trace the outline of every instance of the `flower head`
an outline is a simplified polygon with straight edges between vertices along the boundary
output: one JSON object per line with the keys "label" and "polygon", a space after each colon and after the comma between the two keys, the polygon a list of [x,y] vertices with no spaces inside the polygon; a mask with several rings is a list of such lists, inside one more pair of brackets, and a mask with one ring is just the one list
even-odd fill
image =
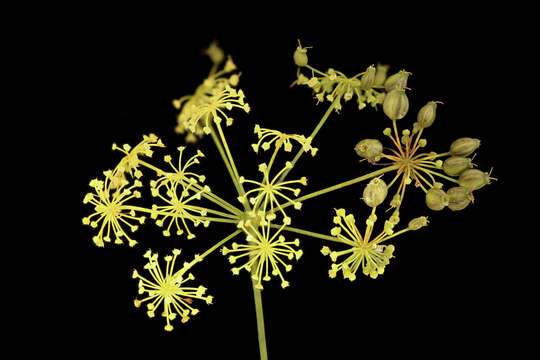
{"label": "flower head", "polygon": [[307,185],[307,178],[303,177],[297,180],[279,181],[281,174],[292,167],[292,162],[286,162],[285,167],[278,172],[272,179],[270,176],[270,169],[272,168],[265,163],[259,164],[259,171],[263,173],[263,178],[261,182],[240,177],[240,183],[247,183],[255,185],[256,187],[246,192],[244,196],[238,197],[239,201],[243,203],[247,200],[253,205],[255,211],[264,212],[266,220],[272,220],[276,218],[275,211],[279,210],[283,216],[283,222],[290,225],[290,219],[285,212],[281,204],[282,200],[293,203],[295,209],[299,210],[303,206],[301,202],[293,200],[291,197],[286,195],[287,192],[297,197],[300,192],[300,188],[292,187],[297,184]]}
{"label": "flower head", "polygon": [[161,140],[155,134],[143,135],[143,140],[138,144],[132,148],[129,144],[125,144],[121,147],[114,143],[113,142],[112,149],[120,151],[125,154],[116,167],[112,172],[111,183],[111,188],[117,188],[126,180],[125,173],[129,173],[131,177],[139,178],[142,176],[142,172],[138,169],[141,156],[151,157],[153,153],[152,147],[165,147]]}
{"label": "flower head", "polygon": [[195,227],[202,224],[206,227],[210,224],[210,220],[206,219],[207,209],[193,204],[194,201],[201,200],[202,193],[211,193],[210,187],[206,186],[199,189],[194,188],[195,178],[189,184],[185,185],[181,183],[162,183],[163,186],[152,188],[152,195],[162,200],[166,205],[158,205],[154,204],[152,207],[151,218],[156,220],[156,224],[161,227],[166,226],[163,231],[164,236],[170,236],[171,226],[175,225],[177,235],[182,235],[185,229],[188,234],[188,239],[192,239],[196,237],[191,231],[188,225],[188,221],[192,222]]}
{"label": "flower head", "polygon": [[233,124],[233,119],[224,110],[230,111],[234,108],[239,108],[249,113],[250,109],[249,105],[244,102],[244,94],[242,90],[237,90],[226,84],[227,85],[212,88],[207,95],[207,101],[197,105],[193,105],[190,110],[187,120],[190,131],[195,132],[200,125],[205,133],[210,134],[212,123],[220,124],[223,119],[228,127]]}
{"label": "flower head", "polygon": [[134,208],[126,204],[129,201],[134,198],[140,198],[140,192],[134,189],[141,187],[142,183],[137,179],[132,186],[122,185],[113,191],[111,188],[112,171],[105,171],[105,181],[97,179],[90,181],[90,187],[94,189],[94,193],[87,193],[82,203],[94,205],[94,212],[90,215],[83,218],[83,224],[89,225],[93,228],[99,228],[98,234],[93,237],[94,242],[98,247],[103,247],[105,242],[111,242],[111,236],[115,237],[114,244],[122,244],[125,237],[131,247],[138,243],[130,237],[125,230],[126,226],[133,232],[138,229],[138,224],[143,224],[145,220],[145,216],[137,216]]}
{"label": "flower head", "polygon": [[[393,245],[382,245],[381,243],[406,231],[420,229],[427,224],[427,218],[423,217],[418,218],[411,221],[408,227],[396,233],[392,230],[394,225],[395,219],[391,219],[385,223],[385,228],[376,236],[373,235],[373,228],[377,218],[375,214],[375,207],[366,221],[366,228],[363,235],[356,225],[355,219],[352,214],[346,214],[345,209],[337,209],[333,221],[336,225],[331,231],[331,235],[336,237],[339,240],[350,247],[342,251],[332,251],[329,247],[325,246],[320,250],[325,255],[329,255],[333,263],[329,272],[330,278],[335,278],[339,271],[343,272],[343,277],[352,281],[356,279],[356,273],[361,266],[363,274],[375,278],[384,273],[385,268],[389,263],[395,249]],[[337,262],[341,256],[346,256],[341,262]]]}
{"label": "flower head", "polygon": [[310,151],[313,157],[317,153],[318,149],[311,146],[312,138],[301,135],[293,134],[286,134],[276,130],[263,128],[256,124],[254,132],[258,135],[258,142],[251,145],[256,154],[261,147],[266,152],[273,143],[275,148],[280,149],[283,145],[283,149],[289,153],[292,149],[292,139],[301,145],[304,151]]}
{"label": "flower head", "polygon": [[196,154],[191,157],[185,162],[182,161],[183,153],[186,148],[184,145],[177,148],[179,150],[179,154],[177,166],[172,163],[172,159],[170,155],[164,156],[164,161],[169,164],[173,171],[171,172],[162,173],[160,177],[156,180],[152,180],[150,183],[152,189],[158,189],[166,184],[172,185],[181,184],[186,185],[192,183],[204,183],[206,176],[198,174],[189,169],[191,167],[196,164],[199,164],[199,159],[205,156],[199,149]]}
{"label": "flower head", "polygon": [[256,282],[255,288],[263,289],[262,281],[268,281],[272,278],[270,275],[279,277],[283,288],[289,286],[289,282],[284,279],[282,270],[289,271],[292,269],[292,265],[286,263],[285,260],[299,259],[302,255],[302,250],[293,248],[299,246],[299,240],[287,241],[284,236],[280,234],[285,225],[283,225],[276,231],[272,234],[271,222],[267,221],[265,225],[258,227],[250,222],[245,223],[242,227],[246,235],[246,244],[242,244],[232,243],[231,248],[222,247],[222,255],[229,255],[228,259],[231,264],[235,264],[239,259],[246,260],[241,266],[232,268],[233,275],[238,275],[240,270],[244,269],[251,273],[253,278]]}
{"label": "flower head", "polygon": [[[211,103],[213,94],[217,89],[223,89],[227,86],[234,87],[238,85],[240,74],[235,73],[236,66],[229,55],[223,67],[218,71],[218,66],[222,63],[225,58],[223,50],[214,41],[205,52],[210,58],[214,64],[207,78],[196,88],[195,93],[173,100],[173,106],[180,110],[177,119],[177,124],[175,131],[180,134],[186,134],[185,140],[192,143],[203,137],[205,134],[204,128],[205,124],[198,122],[192,126],[190,121],[196,114],[200,105]],[[211,114],[207,116],[211,120]]]}
{"label": "flower head", "polygon": [[213,297],[209,295],[205,295],[207,289],[202,286],[195,287],[186,283],[196,279],[191,273],[186,274],[196,262],[200,261],[200,257],[196,257],[192,262],[185,262],[182,268],[174,273],[175,263],[177,258],[181,251],[177,249],[173,249],[172,254],[164,257],[166,265],[163,272],[158,263],[158,254],[148,250],[144,256],[148,261],[144,268],[149,273],[151,277],[147,278],[140,275],[138,271],[134,269],[132,277],[139,280],[139,295],[146,295],[146,297],[134,301],[135,306],[139,307],[146,302],[147,314],[150,318],[154,317],[157,310],[162,304],[163,310],[161,314],[166,320],[165,330],[170,331],[174,328],[170,323],[180,316],[181,322],[185,323],[190,319],[190,315],[195,315],[200,311],[192,306],[193,300],[203,300],[208,304],[212,303]]}

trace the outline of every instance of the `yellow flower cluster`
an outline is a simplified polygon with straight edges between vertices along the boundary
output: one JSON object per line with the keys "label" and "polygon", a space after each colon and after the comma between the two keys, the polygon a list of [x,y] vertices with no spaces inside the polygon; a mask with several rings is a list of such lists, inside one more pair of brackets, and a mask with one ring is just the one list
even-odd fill
{"label": "yellow flower cluster", "polygon": [[265,152],[274,144],[275,148],[280,149],[283,145],[283,149],[289,153],[292,149],[292,144],[291,140],[297,141],[305,152],[311,152],[312,157],[317,153],[318,149],[311,146],[312,138],[301,135],[293,134],[286,134],[276,130],[271,129],[261,128],[257,123],[254,130],[258,137],[258,142],[251,145],[256,154],[261,147]]}
{"label": "yellow flower cluster", "polygon": [[[394,245],[381,245],[380,243],[390,238],[386,231],[382,231],[378,236],[372,238],[373,226],[377,218],[375,214],[375,208],[366,222],[366,228],[363,236],[356,226],[354,216],[346,213],[344,209],[337,209],[333,220],[336,225],[331,231],[331,235],[335,236],[350,247],[342,251],[331,251],[329,247],[324,246],[321,251],[324,255],[329,255],[333,263],[329,272],[330,278],[335,278],[338,272],[342,271],[343,277],[352,281],[356,279],[356,272],[361,266],[363,274],[374,278],[383,273],[386,266],[392,257],[394,250]],[[341,263],[335,263],[340,256],[349,255]]]}
{"label": "yellow flower cluster", "polygon": [[281,278],[281,286],[284,288],[289,286],[289,282],[284,279],[282,271],[288,272],[292,269],[292,265],[286,263],[285,260],[299,259],[303,254],[302,250],[293,248],[299,246],[299,240],[287,241],[284,236],[280,234],[285,225],[283,225],[276,231],[272,232],[271,221],[265,221],[265,225],[257,226],[251,222],[247,222],[241,226],[246,236],[246,244],[238,244],[235,242],[231,244],[231,248],[223,247],[221,251],[223,255],[229,255],[228,259],[231,264],[235,264],[239,259],[246,260],[241,266],[230,269],[234,275],[238,275],[240,270],[244,269],[251,273],[252,278],[256,281],[256,288],[263,289],[262,281],[270,281],[271,275]]}
{"label": "yellow flower cluster", "polygon": [[293,199],[285,193],[290,192],[294,197],[298,197],[301,190],[300,188],[292,187],[296,184],[307,185],[307,178],[303,177],[297,180],[279,181],[280,176],[287,170],[292,168],[292,163],[287,161],[284,167],[272,178],[270,176],[270,169],[272,168],[265,163],[259,164],[259,171],[263,173],[263,178],[261,182],[253,180],[248,180],[241,176],[240,181],[241,184],[247,183],[255,185],[255,188],[247,191],[244,196],[239,196],[238,199],[240,202],[245,204],[248,199],[254,209],[258,210],[265,214],[265,218],[270,221],[276,219],[275,211],[280,211],[283,216],[283,223],[289,225],[292,221],[287,215],[281,205],[281,201],[290,202],[294,204],[295,209],[301,209],[302,203]]}
{"label": "yellow flower cluster", "polygon": [[127,227],[134,233],[138,228],[138,224],[143,224],[145,220],[145,216],[137,216],[136,212],[131,206],[126,204],[130,199],[142,197],[140,192],[134,189],[141,187],[142,183],[137,179],[129,188],[124,182],[116,188],[114,192],[111,191],[113,175],[112,171],[105,171],[105,181],[97,179],[92,180],[89,185],[95,191],[92,193],[87,193],[83,200],[83,204],[90,204],[94,205],[94,212],[90,215],[82,219],[83,224],[89,225],[93,228],[99,228],[98,234],[93,237],[93,241],[98,247],[103,247],[105,242],[111,242],[113,235],[115,244],[122,244],[124,237],[128,242],[129,246],[134,246],[137,242],[129,236],[125,229]]}
{"label": "yellow flower cluster", "polygon": [[161,315],[166,321],[165,330],[169,331],[173,330],[172,323],[179,315],[183,324],[190,319],[190,315],[195,315],[200,311],[192,306],[193,299],[203,300],[208,304],[212,303],[213,297],[209,295],[205,295],[207,289],[202,285],[197,287],[191,286],[187,283],[196,279],[192,273],[186,274],[192,267],[196,263],[200,261],[200,257],[196,256],[192,262],[185,262],[182,268],[174,273],[175,263],[182,250],[177,249],[173,249],[172,254],[164,257],[166,265],[164,271],[161,270],[158,261],[158,254],[148,250],[144,256],[148,261],[144,268],[150,275],[150,278],[146,278],[139,274],[138,270],[133,271],[132,277],[139,280],[138,287],[138,291],[139,295],[147,295],[143,299],[134,299],[134,306],[139,307],[145,302],[147,309],[147,315],[151,318],[155,317],[156,312],[161,305],[163,309]]}
{"label": "yellow flower cluster", "polygon": [[[182,97],[173,101],[173,106],[180,111],[177,117],[177,124],[175,131],[180,134],[186,134],[186,142],[193,143],[208,133],[208,128],[220,109],[225,108],[229,110],[235,105],[242,108],[249,113],[249,105],[243,102],[243,93],[240,91],[237,92],[231,88],[238,85],[240,74],[234,73],[237,69],[230,56],[225,62],[221,70],[217,71],[218,66],[224,61],[225,57],[223,51],[218,47],[216,43],[212,43],[206,52],[214,64],[208,76],[193,94]],[[228,125],[232,124],[232,118],[225,116],[224,118]],[[200,106],[206,106],[208,111],[201,113]]]}
{"label": "yellow flower cluster", "polygon": [[112,149],[120,151],[125,154],[111,174],[111,189],[117,188],[126,183],[127,180],[125,174],[128,173],[132,177],[139,178],[142,176],[142,172],[138,169],[140,162],[140,156],[152,157],[153,153],[152,147],[165,147],[161,140],[155,134],[143,135],[143,140],[133,148],[129,144],[125,144],[121,147],[114,143],[113,142]]}

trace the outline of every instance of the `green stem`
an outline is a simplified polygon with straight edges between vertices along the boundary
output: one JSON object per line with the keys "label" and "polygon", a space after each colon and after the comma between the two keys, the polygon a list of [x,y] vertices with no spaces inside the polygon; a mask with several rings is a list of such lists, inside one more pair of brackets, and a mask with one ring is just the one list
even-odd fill
{"label": "green stem", "polygon": [[259,343],[260,357],[261,360],[268,360],[264,322],[264,316],[263,312],[262,301],[261,290],[255,287],[256,281],[252,279],[252,285],[254,297],[256,313],[257,325],[258,339]]}
{"label": "green stem", "polygon": [[239,195],[242,195],[243,192],[232,168],[228,158],[219,139],[215,133],[213,126],[211,128],[211,135],[214,142],[221,156],[223,161],[225,164],[230,176]]}
{"label": "green stem", "polygon": [[[240,233],[243,230],[236,230],[236,231],[232,233],[214,245],[199,256],[200,260],[201,260],[220,247]],[[184,269],[180,269],[172,276],[173,278]],[[198,260],[193,260],[190,265],[194,265],[197,261]]]}
{"label": "green stem", "polygon": [[[372,178],[390,171],[397,170],[399,167],[399,165],[390,165],[392,166],[385,167],[381,169],[367,174],[344,182],[310,193],[296,199],[294,201],[302,201],[330,192],[352,185],[370,178]],[[287,202],[280,207],[284,208],[294,204],[293,202]]]}
{"label": "green stem", "polygon": [[223,245],[228,241],[235,237],[237,235],[243,231],[239,229],[229,235],[225,238],[220,241],[204,252],[201,256],[202,259]]}
{"label": "green stem", "polygon": [[[343,241],[336,237],[318,233],[302,229],[292,227],[288,226],[286,226],[282,228],[284,230],[309,236],[316,238],[342,243],[347,243]],[[275,228],[279,228],[282,226],[274,224],[271,224],[270,227]]]}
{"label": "green stem", "polygon": [[[310,136],[312,142],[315,137],[326,121],[334,109],[336,105],[340,102],[341,96],[338,96],[331,104],[313,131]],[[284,172],[279,178],[278,183],[283,181],[290,171],[294,166],[305,151],[303,147],[301,147],[292,162],[292,167]]]}

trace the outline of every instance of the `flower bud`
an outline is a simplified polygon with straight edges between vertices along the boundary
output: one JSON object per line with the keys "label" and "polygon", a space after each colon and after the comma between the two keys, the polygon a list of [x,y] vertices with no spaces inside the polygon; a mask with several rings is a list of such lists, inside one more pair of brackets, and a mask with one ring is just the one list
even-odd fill
{"label": "flower bud", "polygon": [[443,169],[446,174],[450,176],[457,176],[466,170],[472,167],[471,159],[461,156],[451,156],[444,161],[443,165]]}
{"label": "flower bud", "polygon": [[372,161],[378,156],[382,153],[383,149],[382,143],[376,139],[364,139],[357,143],[354,149],[359,156],[367,159],[370,161]]}
{"label": "flower bud", "polygon": [[434,187],[427,191],[426,196],[426,205],[432,210],[437,211],[441,210],[449,204],[449,198],[447,194],[441,189]]}
{"label": "flower bud", "polygon": [[426,128],[430,127],[433,123],[435,119],[436,115],[436,108],[438,103],[441,103],[437,101],[430,101],[420,109],[418,113],[417,118],[418,123],[421,128]]}
{"label": "flower bud", "polygon": [[388,65],[384,65],[378,64],[376,68],[376,70],[374,82],[374,86],[379,87],[385,86],[384,85],[384,83],[387,77],[387,72],[389,68],[389,66]]}
{"label": "flower bud", "polygon": [[428,221],[427,217],[423,216],[411,220],[408,225],[408,229],[413,230],[417,230],[425,226],[427,226],[428,222]]}
{"label": "flower bud", "polygon": [[205,54],[210,57],[211,61],[216,64],[220,63],[224,60],[225,55],[223,51],[217,44],[217,42],[213,41],[210,45],[205,51]]}
{"label": "flower bud", "polygon": [[448,207],[453,211],[457,211],[462,210],[468,206],[473,199],[473,197],[470,189],[460,186],[455,187],[451,188],[447,191],[449,198],[449,203]]}
{"label": "flower bud", "polygon": [[383,105],[383,110],[386,115],[392,120],[398,120],[402,118],[407,114],[409,107],[409,102],[404,90],[395,89],[387,93],[384,100]]}
{"label": "flower bud", "polygon": [[299,45],[296,49],[294,53],[294,61],[297,66],[302,67],[306,66],[308,64],[307,49],[308,48],[303,48],[300,43],[300,41],[298,41]]}
{"label": "flower bud", "polygon": [[364,189],[363,195],[363,199],[366,204],[371,207],[375,207],[381,204],[385,199],[387,195],[387,186],[383,180],[379,178],[374,178],[368,183]]}
{"label": "flower bud", "polygon": [[480,145],[480,140],[474,138],[464,137],[465,138],[460,138],[454,141],[451,145],[449,151],[451,155],[460,156],[466,156],[474,152]]}
{"label": "flower bud", "polygon": [[404,70],[399,71],[399,72],[392,75],[388,77],[384,83],[385,91],[389,92],[394,89],[404,90],[406,88],[408,77],[411,73],[408,72]]}
{"label": "flower bud", "polygon": [[373,86],[375,81],[376,69],[373,65],[370,65],[366,70],[362,77],[360,81],[360,88],[366,90],[371,89]]}
{"label": "flower bud", "polygon": [[477,190],[481,188],[485,185],[490,184],[491,180],[489,174],[480,170],[476,169],[468,169],[461,173],[458,181],[460,186],[467,188],[472,191]]}

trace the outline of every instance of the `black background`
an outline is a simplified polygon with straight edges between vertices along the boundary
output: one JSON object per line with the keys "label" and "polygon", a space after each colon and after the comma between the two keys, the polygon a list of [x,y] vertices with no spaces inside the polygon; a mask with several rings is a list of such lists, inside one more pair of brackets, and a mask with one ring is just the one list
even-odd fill
{"label": "black background", "polygon": [[[187,257],[202,252],[231,231],[219,224],[198,232],[197,240],[163,238],[151,221],[135,234],[140,244],[135,248],[113,245],[97,249],[91,241],[92,231],[80,221],[92,210],[81,203],[90,180],[113,166],[120,157],[110,150],[111,142],[136,144],[144,133],[157,133],[169,148],[155,153],[156,162],[183,142],[174,132],[175,112],[171,100],[192,92],[212,65],[201,52],[214,39],[232,57],[242,73],[240,84],[253,111],[248,115],[237,112],[234,126],[225,131],[241,175],[257,177],[257,164],[262,161],[251,150],[254,123],[288,132],[309,134],[328,104],[316,105],[308,87],[289,87],[297,74],[292,58],[297,38],[314,47],[309,52],[310,64],[325,71],[330,66],[352,75],[377,62],[390,64],[392,73],[403,68],[413,73],[409,80],[410,114],[399,123],[411,127],[417,110],[430,99],[442,101],[435,125],[426,132],[429,148],[442,153],[457,137],[470,136],[483,140],[474,162],[500,180],[477,192],[475,204],[460,212],[431,212],[424,206],[422,191],[410,189],[402,215],[402,226],[415,216],[428,215],[430,227],[395,239],[395,256],[384,275],[375,280],[361,276],[354,282],[328,278],[329,259],[319,253],[323,241],[300,237],[304,255],[288,276],[291,286],[283,291],[275,280],[262,291],[270,359],[360,356],[367,351],[383,353],[391,350],[419,352],[433,346],[439,351],[496,348],[515,343],[511,335],[517,331],[517,280],[525,250],[510,234],[513,225],[512,164],[508,151],[513,134],[507,112],[514,98],[501,85],[515,61],[508,55],[515,51],[519,30],[510,36],[502,11],[486,10],[429,9],[418,18],[390,8],[348,13],[348,9],[329,9],[317,14],[279,12],[261,8],[244,14],[234,9],[212,11],[208,8],[154,13],[143,9],[117,12],[85,9],[17,15],[9,19],[9,88],[11,117],[8,123],[10,149],[16,154],[12,167],[21,196],[11,191],[19,215],[11,219],[20,232],[17,257],[31,256],[33,266],[17,265],[26,280],[22,311],[13,335],[33,338],[38,350],[60,353],[75,346],[84,355],[118,354],[125,358],[147,355],[210,358],[258,358],[254,305],[248,274],[232,277],[227,259],[216,252],[193,271],[216,299],[212,306],[200,305],[200,314],[186,324],[178,323],[172,333],[164,332],[162,319],[148,319],[144,311],[133,307],[137,286],[130,276],[132,269],[144,266],[142,255],[148,247],[163,254],[179,246]],[[314,143],[320,150],[315,158],[306,155],[290,175],[309,177],[305,193],[355,177],[371,169],[368,163],[360,163],[351,148],[363,137],[383,137],[381,131],[391,123],[382,112],[367,108],[359,113],[351,101],[340,114],[333,114]],[[343,207],[354,213],[360,223],[369,213],[360,199],[362,184],[305,202],[301,212],[290,211],[296,226],[327,234],[332,226],[333,208]],[[209,138],[197,144],[208,156],[200,165],[214,191],[234,203],[233,186]]]}

